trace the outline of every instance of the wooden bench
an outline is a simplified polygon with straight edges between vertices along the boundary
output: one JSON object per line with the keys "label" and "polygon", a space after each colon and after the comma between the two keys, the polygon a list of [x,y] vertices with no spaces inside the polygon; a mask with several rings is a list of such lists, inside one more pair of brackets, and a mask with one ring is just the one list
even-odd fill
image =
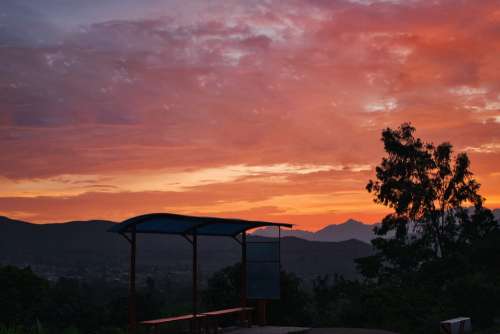
{"label": "wooden bench", "polygon": [[191,330],[193,327],[193,323],[197,321],[199,319],[205,318],[205,315],[201,314],[197,314],[196,317],[192,314],[187,314],[189,315],[185,315],[165,318],[150,320],[140,322],[140,324],[152,327],[153,333],[157,333],[158,331],[158,326],[161,325],[165,324],[178,322],[183,321],[190,321]]}
{"label": "wooden bench", "polygon": [[251,325],[251,314],[254,308],[250,307],[235,307],[237,308],[232,308],[206,312],[201,313],[206,317],[204,320],[205,328],[205,332],[208,334],[212,332],[212,329],[216,334],[218,331],[218,319],[225,316],[233,314],[238,314],[242,315],[242,322],[246,321],[246,325],[249,326]]}
{"label": "wooden bench", "polygon": [[240,313],[251,312],[255,308],[251,307],[235,307],[237,308],[232,308],[214,311],[200,313],[203,315],[208,316],[219,316],[231,314]]}
{"label": "wooden bench", "polygon": [[[241,314],[243,319],[247,321],[248,327],[251,323],[251,313],[254,308],[250,307],[235,307],[237,308],[232,308],[213,311],[197,314],[196,317],[192,314],[178,316],[165,318],[150,320],[139,322],[143,325],[150,326],[154,333],[158,333],[158,326],[165,324],[173,323],[183,321],[190,321],[191,332],[197,328],[203,327],[205,329],[205,333],[209,333],[213,330],[216,334],[218,330],[218,319],[225,316],[233,314]],[[196,322],[201,319],[201,323]]]}

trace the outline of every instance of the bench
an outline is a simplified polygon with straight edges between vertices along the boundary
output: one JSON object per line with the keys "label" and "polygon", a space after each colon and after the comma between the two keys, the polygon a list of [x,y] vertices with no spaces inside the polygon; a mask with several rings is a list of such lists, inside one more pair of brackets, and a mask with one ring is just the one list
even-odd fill
{"label": "bench", "polygon": [[218,331],[218,319],[221,317],[233,314],[238,314],[242,315],[241,321],[246,322],[249,327],[251,324],[251,314],[254,308],[250,307],[238,307],[226,309],[207,312],[202,313],[206,318],[204,319],[205,327],[205,333],[209,334],[213,329],[216,334]]}
{"label": "bench", "polygon": [[192,314],[187,314],[189,315],[185,315],[165,318],[150,320],[145,321],[141,321],[140,324],[152,327],[153,333],[157,333],[159,324],[160,325],[177,322],[184,321],[190,321],[191,329],[193,325],[193,322],[197,320],[206,317],[202,314],[200,314],[196,315],[196,317]]}
{"label": "bench", "polygon": [[204,325],[205,333],[210,333],[213,328],[216,334],[218,329],[218,324],[217,322],[218,318],[228,315],[235,314],[241,314],[250,326],[251,322],[251,313],[254,308],[250,307],[235,307],[237,308],[232,308],[207,312],[201,313],[196,315],[196,317],[192,314],[190,314],[172,317],[158,319],[143,321],[140,322],[140,324],[152,327],[153,333],[157,333],[159,325],[178,322],[183,321],[190,321],[191,328],[191,332],[193,332],[193,328],[197,328],[199,327],[197,323],[195,323],[198,319],[202,320]]}
{"label": "bench", "polygon": [[214,311],[207,312],[203,312],[202,315],[209,316],[219,316],[231,314],[240,313],[244,313],[252,311],[255,308],[251,307],[235,307],[237,308],[232,308]]}

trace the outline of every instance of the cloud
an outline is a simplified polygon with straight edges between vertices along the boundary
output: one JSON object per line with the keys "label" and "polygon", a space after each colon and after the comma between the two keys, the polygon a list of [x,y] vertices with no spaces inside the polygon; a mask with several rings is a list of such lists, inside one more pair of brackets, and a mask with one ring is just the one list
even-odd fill
{"label": "cloud", "polygon": [[476,147],[470,146],[469,146],[464,149],[465,151],[477,153],[499,153],[500,151],[500,143],[486,143]]}
{"label": "cloud", "polygon": [[0,6],[0,45],[2,48],[11,47],[25,47],[54,45],[64,36],[63,32],[46,17],[38,8],[34,8],[24,1],[10,0],[3,0]]}
{"label": "cloud", "polygon": [[[340,191],[352,191],[360,199],[355,206],[335,201],[336,213],[356,206],[374,213],[371,201],[359,193],[383,153],[379,138],[381,129],[411,120],[421,136],[437,142],[448,141],[470,152],[479,177],[496,171],[500,155],[490,144],[499,142],[500,83],[496,74],[500,70],[497,2],[492,0],[455,2],[451,0],[432,1],[311,1],[189,2],[148,0],[143,2],[127,1],[92,2],[92,7],[74,1],[45,4],[38,2],[1,2],[3,12],[18,13],[22,24],[2,25],[0,32],[0,146],[1,197],[9,199],[10,212],[22,212],[49,219],[46,209],[32,203],[70,203],[64,217],[78,214],[69,197],[109,201],[109,206],[124,204],[115,198],[131,196],[128,192],[147,194],[157,199],[157,193],[183,193],[194,207],[208,207],[222,214],[230,209],[232,193],[235,208],[243,202],[240,212],[251,212],[248,202],[259,207],[274,207],[288,215],[287,196],[308,196],[311,200],[296,200],[295,216],[314,210],[314,199]],[[197,197],[205,186],[218,193],[224,206]],[[165,207],[156,199],[140,209],[159,211]],[[95,215],[119,217],[96,203]],[[486,197],[499,197],[497,187],[486,185]],[[32,208],[17,207],[11,198],[34,197],[21,200]],[[498,179],[487,179],[498,186]],[[328,205],[321,210],[334,210]]]}
{"label": "cloud", "polygon": [[116,172],[111,174],[93,175],[76,175],[68,174],[45,178],[11,180],[7,178],[3,179],[0,197],[4,197],[71,196],[79,195],[89,191],[89,188],[109,192],[135,192],[168,191],[178,192],[185,191],[190,188],[214,184],[221,184],[233,182],[244,179],[264,179],[268,182],[286,182],[288,177],[295,175],[307,175],[322,172],[337,171],[360,172],[370,170],[370,166],[356,165],[351,166],[331,165],[292,165],[284,163],[272,165],[230,165],[219,167],[201,169],[183,170],[168,169],[164,170],[145,170],[136,172],[132,174]]}

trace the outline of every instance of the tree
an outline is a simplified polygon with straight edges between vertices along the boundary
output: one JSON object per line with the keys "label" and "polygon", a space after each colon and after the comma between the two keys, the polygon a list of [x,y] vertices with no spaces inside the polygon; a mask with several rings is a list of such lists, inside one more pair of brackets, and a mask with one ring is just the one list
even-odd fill
{"label": "tree", "polygon": [[[389,246],[408,249],[412,241],[420,244],[409,253],[417,259],[432,255],[439,258],[456,249],[457,244],[465,244],[476,238],[480,238],[497,227],[491,212],[483,207],[484,198],[479,193],[480,185],[473,177],[468,156],[464,153],[453,155],[452,145],[446,142],[436,146],[431,143],[425,143],[419,138],[414,137],[415,128],[406,122],[396,129],[387,128],[382,133],[382,139],[387,156],[383,158],[381,164],[376,167],[376,181],[370,180],[365,188],[375,196],[375,202],[391,208],[395,211],[384,218],[380,227],[376,229],[376,235],[383,236],[391,231],[395,231],[395,239],[391,241],[378,239],[374,246],[387,252]],[[433,251],[433,255],[422,250],[429,246]],[[469,215],[468,205],[474,208],[472,216]],[[418,238],[412,238],[411,232],[418,234]],[[408,265],[414,266],[414,261],[409,261]]]}
{"label": "tree", "polygon": [[23,325],[30,326],[37,323],[41,314],[43,314],[46,308],[49,286],[49,282],[35,275],[29,267],[23,269],[10,266],[0,266],[0,325],[13,326]]}
{"label": "tree", "polygon": [[[280,274],[280,279],[281,295],[279,300],[274,300],[270,301],[267,307],[267,319],[270,324],[291,325],[304,325],[310,323],[309,304],[309,297],[305,290],[302,280],[294,274],[282,270]],[[241,267],[240,263],[224,268],[216,272],[209,278],[206,290],[204,291],[203,300],[208,309],[215,309],[233,307],[239,304],[240,300],[240,293],[241,281],[240,279]],[[254,300],[249,300],[249,305],[254,306]]]}
{"label": "tree", "polygon": [[[368,182],[366,189],[374,195],[374,201],[393,209],[375,230],[378,237],[371,241],[376,251],[374,256],[357,259],[358,269],[366,279],[361,283],[362,299],[351,292],[349,301],[360,301],[355,309],[361,309],[373,316],[360,320],[367,325],[396,330],[401,333],[420,333],[433,331],[439,321],[465,314],[472,317],[475,326],[487,328],[499,314],[500,290],[495,283],[500,279],[498,265],[500,229],[491,211],[483,207],[484,199],[479,193],[480,185],[473,177],[468,156],[464,153],[454,154],[451,143],[434,144],[425,142],[415,136],[415,128],[406,122],[396,129],[387,128],[382,133],[382,140],[387,154],[376,168],[376,179]],[[374,305],[384,305],[378,308]]]}

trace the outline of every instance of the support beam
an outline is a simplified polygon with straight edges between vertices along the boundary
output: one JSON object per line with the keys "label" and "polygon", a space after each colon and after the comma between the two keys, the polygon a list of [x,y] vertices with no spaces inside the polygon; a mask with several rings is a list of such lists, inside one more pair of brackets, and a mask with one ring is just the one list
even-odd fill
{"label": "support beam", "polygon": [[186,239],[190,244],[193,244],[193,240],[189,238],[189,236],[185,234],[183,234],[182,237]]}
{"label": "support beam", "polygon": [[257,299],[257,317],[258,321],[257,322],[259,326],[266,326],[267,324],[267,312],[266,307],[267,301],[263,299],[259,299],[258,301]]}
{"label": "support beam", "polygon": [[133,243],[132,242],[131,238],[126,235],[125,233],[120,233],[120,235],[122,235],[129,243]]}
{"label": "support beam", "polygon": [[193,333],[198,333],[199,328],[197,318],[196,320],[198,309],[197,310],[198,302],[198,287],[197,283],[198,277],[197,273],[198,269],[197,248],[197,231],[198,230],[194,229],[192,238],[193,252],[193,259],[192,264],[193,262],[192,275],[192,312],[194,316],[192,327]]}
{"label": "support beam", "polygon": [[241,247],[242,251],[241,256],[241,307],[246,307],[247,305],[247,275],[246,271],[247,269],[246,238],[247,237],[246,232],[242,232]]}
{"label": "support beam", "polygon": [[129,334],[135,334],[137,325],[136,312],[136,250],[136,229],[135,224],[132,228],[130,243],[130,261],[129,284],[129,307],[128,312],[129,322],[129,326],[128,330]]}
{"label": "support beam", "polygon": [[[241,235],[241,278],[240,307],[247,307],[247,268],[246,239],[247,235],[245,230]],[[240,318],[241,323],[248,326],[250,325],[249,316],[248,312],[242,312]]]}

